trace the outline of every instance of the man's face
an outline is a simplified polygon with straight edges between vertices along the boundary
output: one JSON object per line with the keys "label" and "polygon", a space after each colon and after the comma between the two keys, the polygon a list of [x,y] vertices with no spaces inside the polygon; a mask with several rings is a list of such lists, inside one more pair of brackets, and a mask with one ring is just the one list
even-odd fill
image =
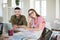
{"label": "man's face", "polygon": [[18,16],[20,15],[20,10],[16,9],[15,11],[15,15]]}

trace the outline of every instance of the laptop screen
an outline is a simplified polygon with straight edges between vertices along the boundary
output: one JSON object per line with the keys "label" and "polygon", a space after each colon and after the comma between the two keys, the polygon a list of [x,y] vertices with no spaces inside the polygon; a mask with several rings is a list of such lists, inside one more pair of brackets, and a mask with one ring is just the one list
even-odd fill
{"label": "laptop screen", "polygon": [[0,23],[0,34],[2,34],[3,30],[3,23]]}

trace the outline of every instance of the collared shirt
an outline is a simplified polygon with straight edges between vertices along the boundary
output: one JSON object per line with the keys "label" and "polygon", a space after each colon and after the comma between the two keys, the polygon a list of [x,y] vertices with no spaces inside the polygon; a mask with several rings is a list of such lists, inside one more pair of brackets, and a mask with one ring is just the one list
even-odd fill
{"label": "collared shirt", "polygon": [[18,17],[17,19],[16,15],[12,15],[10,21],[12,24],[13,25],[27,25],[27,23],[26,19],[24,15],[20,15],[18,20]]}
{"label": "collared shirt", "polygon": [[41,29],[44,29],[45,26],[45,22],[42,16],[39,16],[36,23],[35,23],[33,18],[31,22],[33,28],[34,27],[38,27],[41,22],[43,24]]}

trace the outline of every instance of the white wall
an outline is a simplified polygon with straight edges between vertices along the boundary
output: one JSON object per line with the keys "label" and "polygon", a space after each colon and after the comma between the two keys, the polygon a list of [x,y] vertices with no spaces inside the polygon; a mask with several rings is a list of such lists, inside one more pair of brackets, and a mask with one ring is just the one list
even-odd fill
{"label": "white wall", "polygon": [[[60,0],[47,0],[47,19],[52,25],[51,25],[51,28],[53,28],[53,29],[60,29]],[[57,16],[57,18],[56,17]],[[57,15],[56,15],[57,14]],[[58,18],[58,19],[57,18]],[[57,20],[56,19],[57,19]]]}
{"label": "white wall", "polygon": [[28,10],[30,6],[29,3],[30,0],[25,0],[23,1],[24,3],[23,9],[22,12],[23,10],[23,15],[25,15],[27,19],[28,15]]}
{"label": "white wall", "polygon": [[47,5],[47,20],[51,22],[54,20],[55,20],[56,8],[56,0],[46,0],[47,4],[46,7]]}

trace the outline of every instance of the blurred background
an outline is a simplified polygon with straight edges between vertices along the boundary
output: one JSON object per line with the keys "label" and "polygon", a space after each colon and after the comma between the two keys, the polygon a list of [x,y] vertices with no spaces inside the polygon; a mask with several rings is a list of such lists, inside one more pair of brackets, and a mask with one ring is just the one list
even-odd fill
{"label": "blurred background", "polygon": [[[30,8],[34,8],[38,13],[39,14],[43,16],[46,22],[46,27],[51,28],[60,29],[60,0],[19,0],[19,6],[17,7],[20,7],[22,11],[22,13],[21,14],[26,16],[27,19],[28,15],[28,11]],[[15,14],[14,13],[14,9],[16,6],[17,8],[16,3],[15,1],[17,0],[0,0],[0,22],[6,23],[10,23],[9,22],[11,15]]]}

